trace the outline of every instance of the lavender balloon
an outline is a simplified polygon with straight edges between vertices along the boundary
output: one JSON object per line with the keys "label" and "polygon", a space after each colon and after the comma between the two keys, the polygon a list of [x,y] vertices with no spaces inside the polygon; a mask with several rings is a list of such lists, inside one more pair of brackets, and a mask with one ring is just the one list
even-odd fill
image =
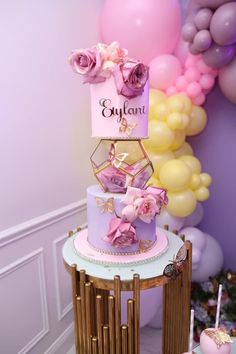
{"label": "lavender balloon", "polygon": [[215,44],[214,44],[203,54],[203,58],[206,64],[211,67],[216,68],[220,68],[228,64],[233,58],[235,54],[236,49],[236,45],[230,46],[222,46]]}
{"label": "lavender balloon", "polygon": [[236,104],[236,56],[233,61],[228,65],[220,70],[219,73],[219,85],[221,89],[222,92],[228,100],[235,104]]}
{"label": "lavender balloon", "polygon": [[212,9],[216,9],[220,6],[224,4],[233,1],[231,0],[195,0],[195,5],[196,5],[200,7],[208,7]]}
{"label": "lavender balloon", "polygon": [[206,8],[203,8],[198,11],[194,19],[195,24],[197,28],[197,29],[201,30],[208,29],[210,26],[211,19],[213,15],[213,13],[210,9]]}
{"label": "lavender balloon", "polygon": [[192,49],[197,51],[198,52],[204,52],[210,48],[212,44],[212,38],[210,32],[207,30],[202,30],[198,32],[194,38],[193,44],[192,45]]}
{"label": "lavender balloon", "polygon": [[194,38],[197,33],[197,29],[193,22],[188,22],[183,26],[182,31],[182,37],[186,42],[190,42],[190,43],[192,42]]}
{"label": "lavender balloon", "polygon": [[203,232],[198,229],[199,228],[191,227],[186,227],[181,230],[181,234],[185,235],[185,239],[188,240],[190,240],[192,242],[193,248],[199,249],[200,251],[204,249],[206,244],[206,238]]}
{"label": "lavender balloon", "polygon": [[210,26],[210,30],[213,38],[216,43],[220,45],[231,45],[235,43],[236,41],[236,2],[231,2],[220,7],[216,10],[212,18],[212,20]]}
{"label": "lavender balloon", "polygon": [[198,202],[195,210],[192,214],[185,218],[184,225],[186,227],[190,226],[191,227],[197,226],[202,221],[204,214],[204,210],[202,204],[203,203]]}

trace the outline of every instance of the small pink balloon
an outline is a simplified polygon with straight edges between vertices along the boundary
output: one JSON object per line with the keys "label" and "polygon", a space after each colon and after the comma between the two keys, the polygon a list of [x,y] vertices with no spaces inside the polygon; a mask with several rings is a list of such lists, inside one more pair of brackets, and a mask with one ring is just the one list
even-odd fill
{"label": "small pink balloon", "polygon": [[178,92],[177,88],[175,87],[177,86],[170,86],[166,91],[167,96],[171,96],[177,94]]}
{"label": "small pink balloon", "polygon": [[182,38],[186,41],[190,43],[192,42],[197,32],[197,29],[194,23],[192,22],[188,22],[190,23],[187,23],[183,26],[182,31]]}
{"label": "small pink balloon", "polygon": [[157,89],[162,90],[167,90],[168,87],[173,86],[177,78],[181,75],[182,69],[180,61],[174,56],[172,55],[162,55],[155,58],[151,61],[149,65],[150,69],[150,86]]}
{"label": "small pink balloon", "polygon": [[185,64],[185,68],[187,69],[191,67],[194,67],[199,60],[199,57],[201,56],[196,56],[189,54],[189,55],[186,60]]}
{"label": "small pink balloon", "polygon": [[199,10],[195,16],[194,21],[195,24],[198,30],[209,29],[212,16],[213,16],[213,12],[209,9],[207,8],[203,8]]}
{"label": "small pink balloon", "polygon": [[189,97],[191,98],[195,98],[200,95],[200,94],[202,90],[201,86],[200,84],[196,82],[191,82],[193,83],[189,83],[186,89],[186,91]]}
{"label": "small pink balloon", "polygon": [[195,105],[200,106],[204,104],[206,99],[206,95],[203,93],[201,93],[201,94],[194,98],[192,99],[194,100],[192,100]]}
{"label": "small pink balloon", "polygon": [[186,80],[188,83],[195,82],[199,81],[200,77],[200,75],[199,71],[196,67],[192,67],[188,69],[187,69],[184,76]]}
{"label": "small pink balloon", "polygon": [[212,89],[213,85],[214,87],[215,80],[213,76],[214,75],[208,74],[203,74],[199,82],[202,87],[204,90],[208,90]]}
{"label": "small pink balloon", "polygon": [[203,52],[210,48],[210,47],[212,43],[212,38],[210,33],[209,30],[204,29],[204,30],[199,31],[194,38],[193,44],[193,48],[200,52]]}
{"label": "small pink balloon", "polygon": [[128,0],[105,0],[100,17],[100,30],[102,42],[109,43],[115,40],[120,41],[121,46],[129,50],[129,56],[140,60],[147,64],[156,56],[173,52],[180,35],[180,5],[178,0]]}
{"label": "small pink balloon", "polygon": [[208,74],[208,73],[212,72],[212,68],[207,65],[202,58],[200,59],[199,60],[196,65],[197,65],[198,70],[199,68],[200,73],[204,74]]}
{"label": "small pink balloon", "polygon": [[176,81],[176,88],[180,91],[185,91],[188,84],[187,80],[186,80],[185,76],[182,75],[178,77]]}
{"label": "small pink balloon", "polygon": [[174,54],[179,60],[181,62],[182,66],[185,62],[189,53],[188,45],[189,44],[185,41],[180,37],[180,38],[175,49]]}

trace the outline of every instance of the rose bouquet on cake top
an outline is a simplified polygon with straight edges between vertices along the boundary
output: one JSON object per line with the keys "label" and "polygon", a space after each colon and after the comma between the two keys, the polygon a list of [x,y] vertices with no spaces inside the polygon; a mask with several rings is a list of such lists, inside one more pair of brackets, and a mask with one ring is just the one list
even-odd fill
{"label": "rose bouquet on cake top", "polygon": [[94,84],[103,82],[112,75],[113,75],[118,94],[120,94],[128,98],[133,98],[143,94],[144,88],[149,76],[149,71],[148,67],[138,60],[132,59],[128,57],[128,51],[120,46],[118,42],[113,42],[109,45],[98,43],[97,45],[90,48],[75,50],[72,53],[69,59],[70,64],[75,72],[84,76],[84,83],[89,83]]}
{"label": "rose bouquet on cake top", "polygon": [[139,219],[145,223],[150,223],[154,219],[156,215],[160,214],[161,209],[163,205],[167,205],[168,201],[167,194],[165,190],[160,188],[150,187],[145,188],[147,189],[141,189],[132,187],[128,187],[127,192],[123,200],[124,207],[121,212],[121,216],[116,215],[116,217],[112,218],[110,222],[108,232],[104,239],[104,240],[112,245],[117,248],[124,248],[138,242],[135,225],[133,224],[136,219]]}

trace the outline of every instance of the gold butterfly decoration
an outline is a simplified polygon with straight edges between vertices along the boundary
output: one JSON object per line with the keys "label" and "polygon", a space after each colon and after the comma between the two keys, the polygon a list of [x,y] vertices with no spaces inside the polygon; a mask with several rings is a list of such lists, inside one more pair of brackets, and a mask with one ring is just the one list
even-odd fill
{"label": "gold butterfly decoration", "polygon": [[114,167],[119,168],[121,166],[122,162],[124,162],[126,158],[127,158],[129,154],[128,153],[124,153],[116,154],[115,149],[115,144],[111,144],[111,147],[109,153],[109,160]]}
{"label": "gold butterfly decoration", "polygon": [[140,240],[139,243],[139,252],[142,253],[147,252],[145,251],[149,250],[152,245],[152,240]]}
{"label": "gold butterfly decoration", "polygon": [[113,213],[114,211],[114,198],[109,198],[106,200],[105,200],[101,198],[97,197],[94,199],[96,199],[96,203],[99,208],[102,214],[103,213]]}
{"label": "gold butterfly decoration", "polygon": [[214,341],[218,348],[219,348],[223,345],[227,343],[233,343],[233,342],[230,337],[224,330],[220,329],[207,329],[203,332],[208,336]]}
{"label": "gold butterfly decoration", "polygon": [[134,129],[137,125],[137,123],[128,124],[127,119],[123,117],[121,121],[121,125],[119,129],[119,131],[122,133],[126,133],[128,137],[129,136],[132,134]]}

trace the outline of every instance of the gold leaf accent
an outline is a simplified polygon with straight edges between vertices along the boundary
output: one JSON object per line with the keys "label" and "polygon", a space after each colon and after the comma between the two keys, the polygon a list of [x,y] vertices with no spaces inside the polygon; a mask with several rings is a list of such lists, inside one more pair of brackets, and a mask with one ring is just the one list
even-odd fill
{"label": "gold leaf accent", "polygon": [[203,332],[214,341],[218,348],[219,348],[223,345],[227,343],[233,343],[232,339],[230,337],[226,332],[221,329],[207,329]]}
{"label": "gold leaf accent", "polygon": [[114,213],[114,198],[108,198],[107,200],[101,199],[103,198],[96,197],[96,203],[99,208],[102,214],[103,213]]}
{"label": "gold leaf accent", "polygon": [[139,252],[142,253],[143,253],[150,249],[152,245],[152,240],[140,240],[139,243]]}

